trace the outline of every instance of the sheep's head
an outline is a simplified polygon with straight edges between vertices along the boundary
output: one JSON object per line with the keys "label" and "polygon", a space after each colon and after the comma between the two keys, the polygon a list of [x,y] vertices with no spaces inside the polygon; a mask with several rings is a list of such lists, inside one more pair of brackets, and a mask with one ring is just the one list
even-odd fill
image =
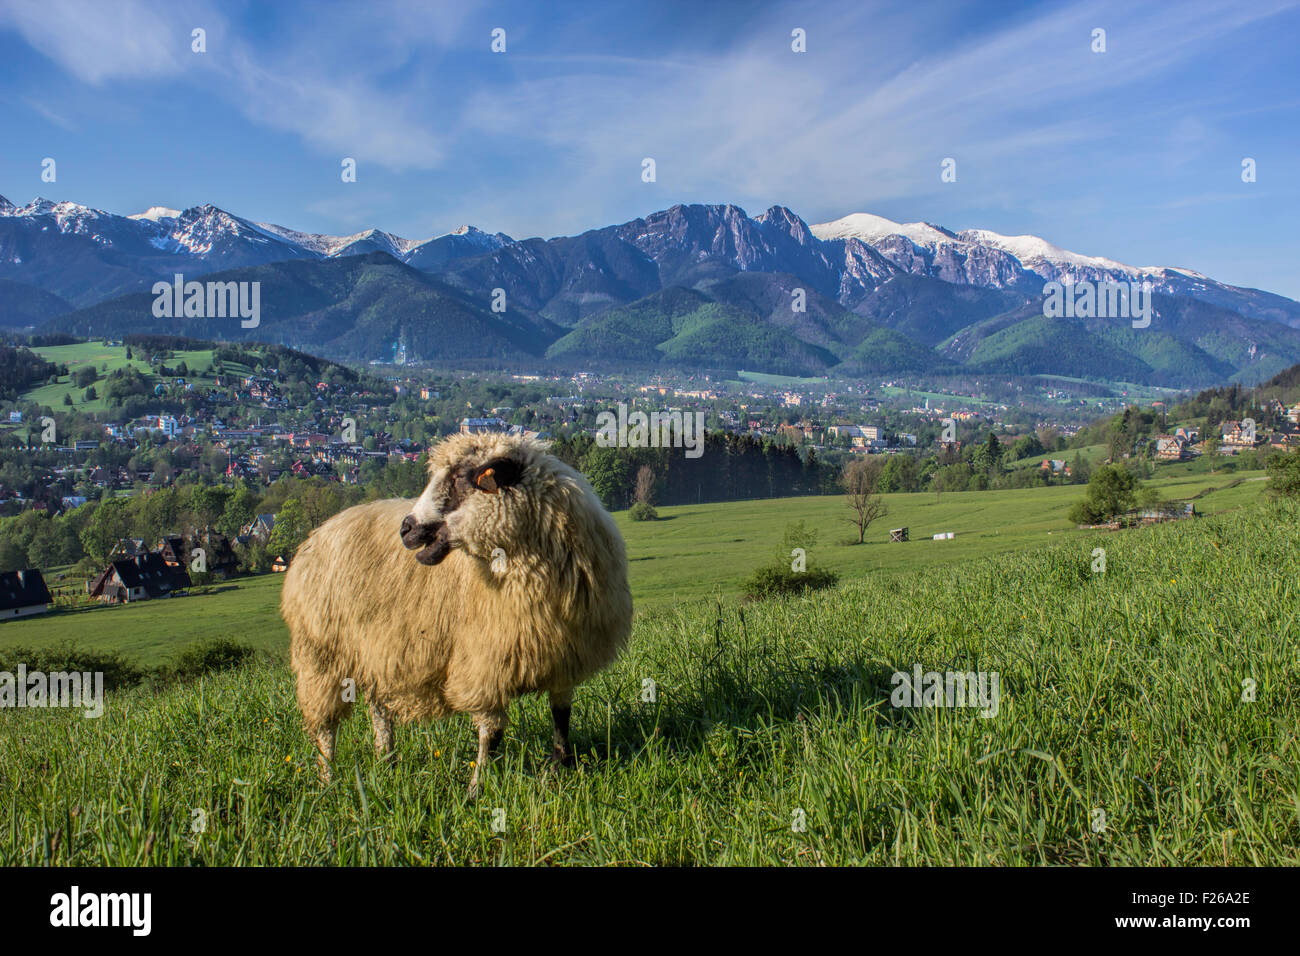
{"label": "sheep's head", "polygon": [[437,565],[456,547],[483,558],[506,536],[506,529],[516,526],[526,517],[519,513],[530,508],[526,500],[527,487],[540,481],[539,462],[546,459],[542,446],[529,440],[492,435],[455,435],[438,445],[429,456],[430,481],[399,529],[403,546],[416,551],[415,558],[425,565]]}

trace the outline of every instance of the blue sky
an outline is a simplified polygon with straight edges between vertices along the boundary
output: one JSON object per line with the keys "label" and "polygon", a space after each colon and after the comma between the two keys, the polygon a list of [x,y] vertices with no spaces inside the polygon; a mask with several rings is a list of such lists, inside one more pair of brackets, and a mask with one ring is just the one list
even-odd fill
{"label": "blue sky", "polygon": [[[1032,233],[1076,251],[1143,265],[1184,265],[1225,281],[1300,297],[1300,68],[1295,50],[1300,11],[1296,2],[1064,3],[685,3],[400,3],[0,0],[0,193],[20,204],[39,194],[125,213],[210,202],[248,218],[341,235],[372,227],[419,239],[468,223],[518,236],[573,234],[685,202],[734,202],[753,214],[783,203],[812,224],[856,212],[1013,234]],[[341,158],[357,159],[357,183],[340,181]],[[42,158],[57,159],[57,183],[40,182]],[[207,53],[190,52],[193,28],[206,29]],[[1242,158],[1257,160],[1257,182],[1241,182]],[[641,182],[642,158],[656,159],[657,182]],[[957,161],[957,182],[940,182],[943,158]],[[791,30],[806,30],[807,53],[791,52]],[[490,52],[491,31],[506,30],[506,53]],[[1106,29],[1106,53],[1091,51],[1093,29]]]}

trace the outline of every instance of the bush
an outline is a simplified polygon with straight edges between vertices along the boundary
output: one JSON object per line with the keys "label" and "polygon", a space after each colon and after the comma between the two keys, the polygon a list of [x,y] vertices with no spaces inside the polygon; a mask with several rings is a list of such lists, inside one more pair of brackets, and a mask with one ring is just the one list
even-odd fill
{"label": "bush", "polygon": [[629,517],[635,521],[650,521],[657,520],[659,516],[655,508],[651,505],[643,501],[638,501],[633,504],[629,510]]}
{"label": "bush", "polygon": [[239,666],[251,659],[255,652],[251,646],[226,638],[214,638],[196,643],[180,654],[173,668],[175,676],[181,679],[192,679],[206,674],[229,669]]}
{"label": "bush", "polygon": [[19,664],[25,665],[28,672],[39,671],[43,673],[103,672],[105,689],[113,689],[134,686],[143,680],[147,672],[131,663],[116,652],[105,652],[77,648],[68,642],[44,648],[30,648],[15,646],[0,649],[0,671],[16,673]]}
{"label": "bush", "polygon": [[797,572],[784,565],[762,567],[753,572],[741,585],[747,598],[754,600],[776,596],[798,595],[807,591],[819,590],[837,585],[839,578],[838,573],[828,569],[812,568],[802,572]]}
{"label": "bush", "polygon": [[1300,452],[1282,453],[1278,452],[1269,456],[1266,465],[1269,481],[1268,487],[1270,492],[1279,496],[1300,500]]}

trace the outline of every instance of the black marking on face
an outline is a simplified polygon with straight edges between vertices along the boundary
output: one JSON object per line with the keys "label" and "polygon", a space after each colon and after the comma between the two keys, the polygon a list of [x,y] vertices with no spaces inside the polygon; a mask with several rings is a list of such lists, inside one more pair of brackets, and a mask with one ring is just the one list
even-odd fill
{"label": "black marking on face", "polygon": [[443,519],[425,524],[418,524],[413,515],[408,515],[402,522],[400,534],[403,545],[410,550],[419,549],[415,557],[421,563],[432,566],[441,562],[451,551],[450,535],[445,519],[476,491],[496,495],[501,489],[515,486],[522,476],[523,466],[515,460],[507,457],[497,457],[477,467],[466,465],[447,473],[441,484],[438,509]]}

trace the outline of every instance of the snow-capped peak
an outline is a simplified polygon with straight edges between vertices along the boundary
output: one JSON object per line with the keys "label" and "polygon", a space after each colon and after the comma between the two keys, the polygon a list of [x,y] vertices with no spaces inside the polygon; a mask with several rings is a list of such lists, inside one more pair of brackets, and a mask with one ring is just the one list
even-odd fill
{"label": "snow-capped peak", "polygon": [[144,212],[131,215],[126,218],[137,220],[147,220],[155,222],[164,218],[176,218],[181,215],[181,211],[162,206],[152,206]]}
{"label": "snow-capped peak", "polygon": [[1110,259],[1079,254],[1059,247],[1039,237],[1030,235],[1006,236],[987,230],[973,229],[964,231],[958,235],[963,240],[1003,250],[1014,256],[1029,268],[1038,263],[1136,273],[1141,270]]}
{"label": "snow-capped peak", "polygon": [[474,245],[481,246],[487,249],[495,249],[513,241],[511,237],[503,233],[489,233],[473,225],[464,224],[452,231],[421,243],[434,242],[440,239],[458,238],[470,241]]}
{"label": "snow-capped peak", "polygon": [[333,257],[356,243],[369,241],[381,247],[385,247],[397,257],[405,256],[428,240],[415,240],[407,239],[372,228],[346,236],[304,233],[271,223],[255,223],[259,229],[323,257]]}
{"label": "snow-capped peak", "polygon": [[16,208],[8,199],[0,195],[0,216],[6,216],[11,215],[15,212]]}
{"label": "snow-capped peak", "polygon": [[83,205],[69,201],[61,201],[57,202],[41,197],[37,197],[28,204],[15,210],[13,214],[19,216],[53,215],[62,223],[63,219],[87,216],[99,216],[99,211]]}
{"label": "snow-capped peak", "polygon": [[855,238],[870,243],[892,235],[904,236],[915,244],[930,247],[952,241],[952,236],[924,222],[900,223],[878,216],[866,213],[855,213],[831,222],[813,225],[809,228],[818,239],[827,240]]}

